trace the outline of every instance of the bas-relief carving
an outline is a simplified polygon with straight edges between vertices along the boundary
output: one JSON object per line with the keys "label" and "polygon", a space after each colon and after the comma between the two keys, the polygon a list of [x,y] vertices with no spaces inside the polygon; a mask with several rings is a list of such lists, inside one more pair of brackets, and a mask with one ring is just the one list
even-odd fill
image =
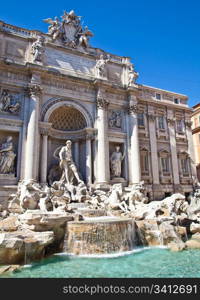
{"label": "bas-relief carving", "polygon": [[113,128],[122,129],[122,111],[116,110],[111,110],[113,111],[109,111],[108,122],[108,126],[109,128]]}
{"label": "bas-relief carving", "polygon": [[122,154],[121,150],[120,152],[120,146],[116,146],[115,151],[111,154],[110,158],[110,162],[111,172],[112,178],[121,177],[121,165],[123,160],[125,156],[125,154]]}
{"label": "bas-relief carving", "polygon": [[5,89],[3,90],[2,91],[0,97],[0,113],[5,113],[18,114],[20,111],[21,107],[21,103],[18,95],[14,95],[8,92],[9,91]]}
{"label": "bas-relief carving", "polygon": [[31,53],[33,57],[33,62],[40,62],[40,64],[43,60],[43,57],[45,49],[45,38],[43,36],[39,36],[36,41],[32,44],[31,51]]}
{"label": "bas-relief carving", "polygon": [[26,46],[23,42],[23,44],[15,42],[17,41],[15,40],[11,41],[7,41],[6,46],[6,56],[9,56],[18,58],[23,59],[25,55]]}
{"label": "bas-relief carving", "polygon": [[48,34],[50,35],[53,42],[58,40],[58,41],[62,42],[65,46],[71,47],[73,48],[82,47],[86,49],[89,47],[89,40],[93,35],[93,33],[89,30],[87,26],[83,27],[81,24],[81,17],[76,15],[72,9],[69,13],[65,11],[62,17],[61,16],[62,20],[61,22],[58,17],[55,17],[54,20],[50,18],[43,20],[50,25],[48,29]]}
{"label": "bas-relief carving", "polygon": [[12,140],[12,136],[8,136],[5,142],[0,145],[0,174],[14,174],[15,172],[14,167],[14,163],[16,155],[14,152],[14,149]]}

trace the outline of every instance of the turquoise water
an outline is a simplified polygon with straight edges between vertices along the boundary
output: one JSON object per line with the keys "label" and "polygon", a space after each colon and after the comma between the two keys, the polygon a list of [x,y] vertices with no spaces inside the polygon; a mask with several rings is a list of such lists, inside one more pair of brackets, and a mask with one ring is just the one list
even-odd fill
{"label": "turquoise water", "polygon": [[33,264],[31,266],[27,266],[17,272],[6,276],[13,278],[42,278],[46,277],[51,278],[108,278],[112,277],[121,278],[142,277],[140,278],[151,277],[157,277],[155,278],[164,277],[200,277],[200,250],[189,250],[181,252],[172,252],[167,249],[151,248],[138,249],[130,254],[129,255],[100,257],[81,257],[66,255],[56,255]]}

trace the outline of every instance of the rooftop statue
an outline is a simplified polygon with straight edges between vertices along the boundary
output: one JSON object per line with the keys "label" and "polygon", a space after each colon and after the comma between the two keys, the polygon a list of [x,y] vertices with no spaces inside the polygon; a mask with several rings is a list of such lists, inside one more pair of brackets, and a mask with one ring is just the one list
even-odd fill
{"label": "rooftop statue", "polygon": [[63,16],[61,18],[61,22],[58,17],[55,17],[54,20],[50,18],[46,19],[44,19],[44,22],[50,24],[48,28],[48,33],[51,37],[52,41],[60,40],[64,45],[74,48],[81,47],[87,48],[89,45],[89,38],[93,36],[93,33],[89,30],[87,26],[83,27],[81,24],[81,17],[76,15],[72,9],[69,13],[65,11],[64,12]]}
{"label": "rooftop statue", "polygon": [[132,64],[131,63],[128,67],[128,86],[134,86],[137,79],[139,75],[139,74],[137,71],[136,73]]}

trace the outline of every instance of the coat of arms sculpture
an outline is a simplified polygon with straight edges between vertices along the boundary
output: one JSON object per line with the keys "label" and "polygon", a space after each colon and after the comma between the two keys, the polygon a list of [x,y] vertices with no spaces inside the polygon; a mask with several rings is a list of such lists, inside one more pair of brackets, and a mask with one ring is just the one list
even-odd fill
{"label": "coat of arms sculpture", "polygon": [[58,17],[55,17],[54,20],[50,18],[44,20],[44,22],[50,24],[48,28],[48,33],[51,37],[52,42],[53,41],[60,40],[65,45],[69,47],[75,48],[79,47],[88,48],[89,46],[89,38],[93,36],[93,33],[89,30],[87,26],[83,27],[81,24],[81,17],[76,15],[72,9],[69,13],[65,11],[64,12],[63,16],[61,18],[61,22]]}

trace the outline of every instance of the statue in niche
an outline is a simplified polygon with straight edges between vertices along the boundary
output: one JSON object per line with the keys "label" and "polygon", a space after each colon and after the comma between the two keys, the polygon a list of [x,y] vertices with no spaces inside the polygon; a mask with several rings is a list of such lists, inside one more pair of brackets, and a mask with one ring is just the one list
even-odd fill
{"label": "statue in niche", "polygon": [[97,78],[107,78],[106,66],[109,60],[109,56],[108,55],[105,59],[104,57],[105,56],[101,54],[99,58],[96,62],[95,68],[96,70],[96,74]]}
{"label": "statue in niche", "polygon": [[137,79],[139,75],[139,73],[134,71],[134,68],[132,64],[130,64],[128,68],[128,86],[134,85],[136,80],[137,80]]}
{"label": "statue in niche", "polygon": [[14,99],[12,95],[8,93],[8,90],[3,90],[1,95],[0,98],[0,112],[1,112],[18,113],[20,109],[20,103],[16,100]]}
{"label": "statue in niche", "polygon": [[44,47],[44,42],[45,40],[43,36],[39,36],[35,42],[33,44],[31,50],[31,52],[33,56],[33,62],[42,62],[43,58],[43,54],[45,50]]}
{"label": "statue in niche", "polygon": [[116,178],[117,177],[121,177],[121,165],[124,158],[125,154],[122,154],[120,151],[120,146],[116,146],[115,149],[117,150],[113,152],[110,157],[111,171],[112,177]]}
{"label": "statue in niche", "polygon": [[0,153],[0,174],[14,174],[15,170],[14,169],[14,162],[16,155],[14,152],[13,144],[12,140],[12,136],[8,136],[6,142],[1,144]]}
{"label": "statue in niche", "polygon": [[60,167],[63,171],[62,178],[61,176],[61,181],[66,182],[67,185],[73,184],[73,181],[75,177],[78,183],[83,183],[83,182],[80,178],[76,167],[72,157],[72,148],[71,150],[72,143],[69,139],[67,142],[66,140],[66,146],[63,146],[60,151],[59,153],[60,163]]}
{"label": "statue in niche", "polygon": [[108,123],[109,123],[109,127],[112,128],[122,128],[122,115],[121,111],[112,111],[110,115]]}

